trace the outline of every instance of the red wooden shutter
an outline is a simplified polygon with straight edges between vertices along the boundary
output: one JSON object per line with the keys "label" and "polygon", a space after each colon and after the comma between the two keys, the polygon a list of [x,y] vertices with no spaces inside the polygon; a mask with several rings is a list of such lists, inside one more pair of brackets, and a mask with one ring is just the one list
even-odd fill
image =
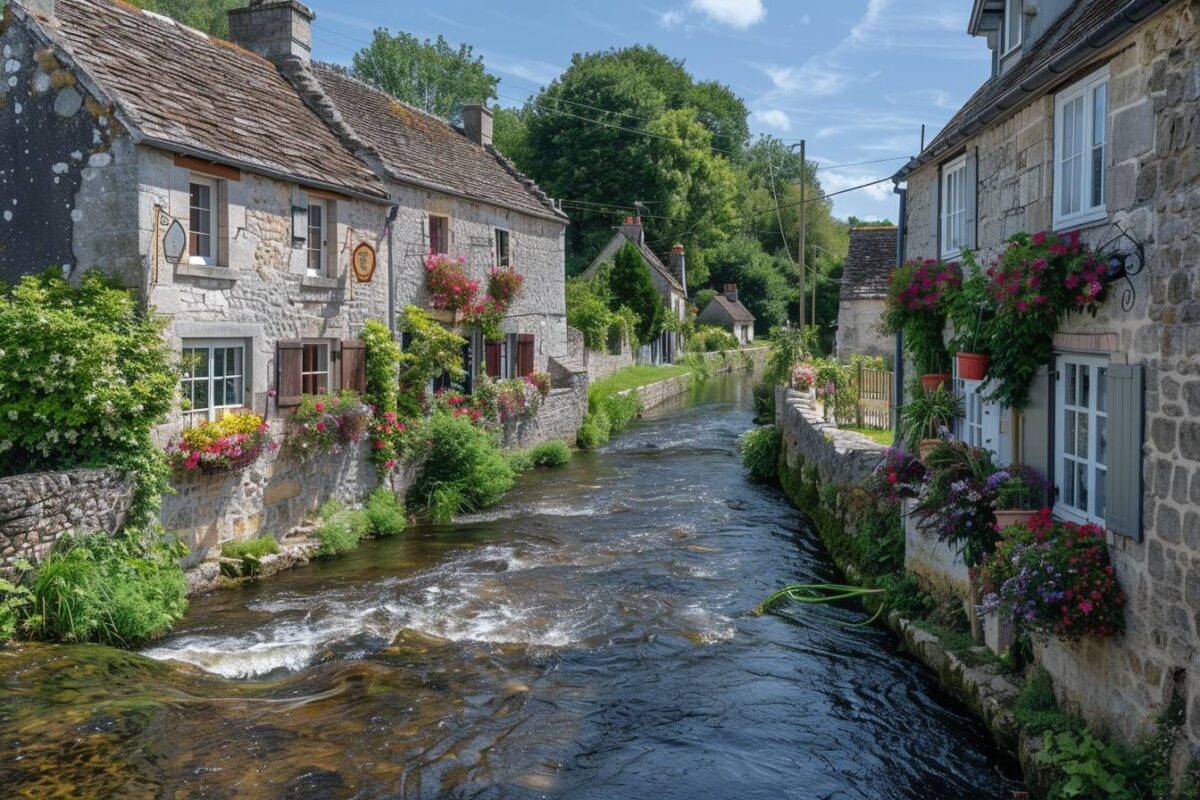
{"label": "red wooden shutter", "polygon": [[277,344],[276,365],[276,375],[277,407],[297,406],[300,402],[302,397],[302,371],[303,343],[298,340],[279,340]]}
{"label": "red wooden shutter", "polygon": [[493,378],[499,378],[501,369],[501,342],[497,341],[490,341],[485,343],[485,367],[487,375]]}
{"label": "red wooden shutter", "polygon": [[348,389],[361,393],[366,391],[366,369],[365,344],[358,340],[343,340],[341,344],[341,389]]}
{"label": "red wooden shutter", "polygon": [[534,342],[535,338],[534,334],[518,334],[518,351],[517,356],[518,376],[522,377],[530,375],[534,370]]}

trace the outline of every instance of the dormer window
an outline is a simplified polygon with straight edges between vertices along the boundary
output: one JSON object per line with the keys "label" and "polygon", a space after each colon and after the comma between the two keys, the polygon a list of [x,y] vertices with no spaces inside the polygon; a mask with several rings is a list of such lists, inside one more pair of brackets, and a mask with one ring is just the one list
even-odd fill
{"label": "dormer window", "polygon": [[1005,0],[1005,7],[1003,25],[1003,38],[1002,55],[1007,55],[1021,46],[1023,31],[1023,0]]}

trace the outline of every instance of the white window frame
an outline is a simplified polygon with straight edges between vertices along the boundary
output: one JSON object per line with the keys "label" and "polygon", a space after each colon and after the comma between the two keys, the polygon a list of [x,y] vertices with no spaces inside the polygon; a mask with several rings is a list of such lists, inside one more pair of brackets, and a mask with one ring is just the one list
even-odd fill
{"label": "white window frame", "polygon": [[980,390],[981,382],[956,378],[955,383],[956,394],[963,402],[964,415],[957,420],[957,436],[959,440],[973,447],[981,448],[985,447],[985,430],[984,401]]}
{"label": "white window frame", "polygon": [[[430,253],[448,255],[452,247],[450,240],[451,238],[451,230],[450,217],[445,215],[428,214],[427,231],[428,245]],[[434,246],[434,228],[437,220],[444,223],[444,229],[446,242],[439,243],[443,246],[440,251]]]}
{"label": "white window frame", "polygon": [[[506,229],[498,227],[494,229],[494,265],[500,267],[512,267],[512,236],[510,231]],[[501,249],[501,240],[502,236],[504,240],[506,253],[502,256]]]}
{"label": "white window frame", "polygon": [[942,258],[959,259],[967,241],[967,191],[974,191],[974,187],[967,187],[966,153],[943,165],[941,171],[941,203],[939,211],[939,220]]}
{"label": "white window frame", "polygon": [[[192,407],[184,410],[185,419],[194,421],[202,418],[208,421],[214,421],[230,410],[244,408],[247,373],[247,349],[245,340],[231,339],[184,339],[180,351],[205,351],[205,375],[197,378],[186,371],[181,379],[180,393],[191,404],[194,400],[194,384],[203,381],[208,385],[208,407],[201,409]],[[223,356],[226,350],[240,350],[240,371],[216,377],[216,355],[219,350]],[[225,403],[224,381],[234,381],[236,403]],[[222,381],[222,403],[213,402],[216,396],[215,382]],[[193,391],[185,391],[185,386],[193,387]]]}
{"label": "white window frame", "polygon": [[[333,383],[332,360],[332,353],[329,341],[303,341],[301,357],[301,390],[303,394],[317,395],[332,394],[335,390]],[[315,381],[324,376],[325,391],[307,391],[306,384],[310,378]],[[308,353],[308,348],[316,348],[317,356],[317,363],[315,369],[306,369],[306,361]]]}
{"label": "white window frame", "polygon": [[[1023,39],[1022,0],[1006,0],[1005,5],[1002,35],[1003,43],[1001,58],[1005,57],[1021,46]],[[1015,40],[1010,39],[1010,34],[1013,30],[1014,20],[1016,24],[1016,35]]]}
{"label": "white window frame", "polygon": [[[218,180],[201,174],[191,173],[188,179],[188,263],[193,265],[214,266],[219,264],[220,244],[219,235],[220,185]],[[201,207],[192,206],[191,189],[193,185],[203,186],[209,188],[209,225],[207,230],[199,230],[194,233],[207,236],[210,244],[210,254],[205,257],[194,252],[192,246],[192,209]]]}
{"label": "white window frame", "polygon": [[[1106,441],[1107,419],[1107,394],[1106,375],[1110,362],[1106,356],[1061,354],[1056,359],[1054,470],[1055,482],[1055,514],[1071,521],[1104,525],[1104,509],[1099,507],[1099,497],[1107,492],[1097,492],[1098,472],[1107,477],[1107,448],[1100,446]],[[1068,432],[1074,435],[1073,450],[1078,451],[1078,425],[1068,430],[1068,414],[1087,414],[1087,441],[1084,453],[1067,453],[1066,442]],[[1080,403],[1082,381],[1077,376],[1075,397],[1067,398],[1068,370],[1073,367],[1087,369],[1089,389],[1086,405]],[[1079,465],[1085,470],[1086,508],[1079,505],[1078,488],[1081,484],[1075,483],[1068,492],[1067,462],[1072,466],[1070,480],[1077,481]]]}
{"label": "white window frame", "polygon": [[[321,198],[314,198],[310,194],[309,198],[305,232],[306,232],[305,257],[306,261],[306,274],[313,277],[326,276],[328,271],[328,238],[330,214],[330,204]],[[318,212],[319,222],[317,226],[313,226],[313,213],[315,208]],[[318,266],[314,267],[311,262],[314,254],[318,256]],[[317,241],[313,241],[314,230],[318,232]]]}
{"label": "white window frame", "polygon": [[500,340],[499,373],[499,378],[504,379],[510,377],[509,358],[509,344],[508,337],[506,336]]}
{"label": "white window frame", "polygon": [[[1054,142],[1053,225],[1056,230],[1068,229],[1107,219],[1106,199],[1109,149],[1108,110],[1108,67],[1107,65],[1059,93],[1055,96],[1055,127]],[[1080,137],[1078,151],[1072,153],[1071,160],[1078,159],[1078,179],[1073,176],[1069,181],[1065,174],[1064,153],[1067,145],[1066,136],[1067,110],[1070,105],[1072,121],[1077,111],[1082,113],[1083,120],[1077,132]],[[1093,204],[1095,188],[1094,152],[1098,149],[1100,158],[1100,204]],[[1069,212],[1063,210],[1063,201],[1076,191],[1079,193],[1079,208]],[[1095,105],[1097,90],[1103,87],[1104,106],[1098,128]],[[1097,144],[1095,140],[1097,133],[1104,138]]]}

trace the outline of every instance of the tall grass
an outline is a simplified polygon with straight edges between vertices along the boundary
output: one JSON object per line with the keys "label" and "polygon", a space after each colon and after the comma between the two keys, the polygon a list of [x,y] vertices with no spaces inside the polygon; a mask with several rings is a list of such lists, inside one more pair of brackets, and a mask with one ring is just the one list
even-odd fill
{"label": "tall grass", "polygon": [[416,508],[426,508],[436,523],[449,523],[456,515],[494,505],[511,489],[515,479],[514,470],[500,449],[493,435],[471,424],[467,419],[454,417],[448,414],[436,414],[428,425],[431,444],[428,457],[417,480],[409,491],[409,505]]}

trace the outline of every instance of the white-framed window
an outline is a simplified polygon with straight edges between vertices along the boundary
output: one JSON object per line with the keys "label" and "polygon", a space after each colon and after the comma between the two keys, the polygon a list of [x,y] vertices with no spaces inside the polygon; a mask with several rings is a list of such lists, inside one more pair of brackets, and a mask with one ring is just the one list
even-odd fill
{"label": "white-framed window", "polygon": [[984,402],[980,390],[981,382],[955,378],[956,395],[963,401],[963,415],[958,421],[957,438],[972,447],[982,448],[985,444],[985,429]]}
{"label": "white-framed window", "polygon": [[966,244],[967,192],[975,189],[967,186],[966,156],[964,155],[942,167],[941,190],[941,212],[940,210],[942,254],[943,258],[958,258]]}
{"label": "white-framed window", "polygon": [[1105,201],[1107,154],[1107,93],[1108,71],[1107,66],[1056,95],[1055,107],[1054,176],[1053,217],[1056,230],[1106,219]]}
{"label": "white-framed window", "polygon": [[301,374],[301,389],[303,394],[315,395],[330,393],[330,347],[328,343],[307,343],[303,343]]}
{"label": "white-framed window", "polygon": [[189,263],[210,266],[217,266],[219,250],[218,227],[218,181],[199,175],[191,175],[189,179],[189,212],[188,243]]}
{"label": "white-framed window", "polygon": [[1022,8],[1023,0],[1005,0],[1002,55],[1007,55],[1020,46],[1022,42],[1023,30]]}
{"label": "white-framed window", "polygon": [[500,341],[499,354],[499,378],[508,378],[511,374],[509,363],[509,347],[508,336]]}
{"label": "white-framed window", "polygon": [[325,276],[327,268],[328,235],[328,223],[327,204],[324,200],[310,198],[308,202],[306,247],[307,265],[307,274],[311,276]]}
{"label": "white-framed window", "polygon": [[1055,399],[1055,479],[1056,497],[1055,512],[1061,516],[1080,522],[1104,523],[1106,500],[1107,450],[1107,357],[1063,355],[1058,357]]}
{"label": "white-framed window", "polygon": [[496,266],[503,267],[507,267],[511,266],[510,233],[506,229],[495,228],[495,252]]}
{"label": "white-framed window", "polygon": [[184,402],[184,415],[193,420],[216,420],[228,409],[242,408],[245,404],[245,343],[237,340],[216,340],[194,341],[185,340],[182,349],[184,371],[181,380],[181,395]]}

